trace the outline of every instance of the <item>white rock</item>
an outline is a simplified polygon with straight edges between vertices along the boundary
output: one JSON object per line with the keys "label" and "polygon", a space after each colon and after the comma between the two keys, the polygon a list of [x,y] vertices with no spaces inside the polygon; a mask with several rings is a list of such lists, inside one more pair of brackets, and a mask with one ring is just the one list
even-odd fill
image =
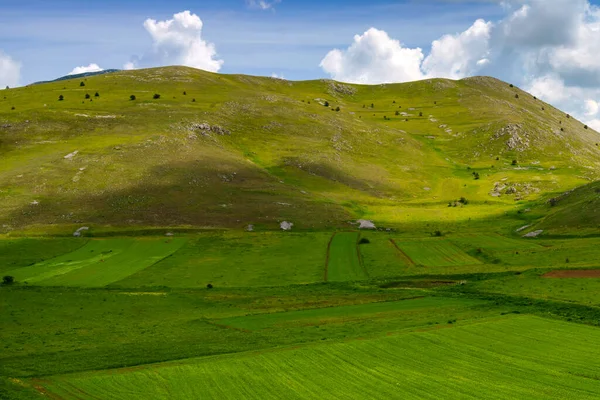
{"label": "white rock", "polygon": [[254,230],[254,225],[250,224],[246,227],[245,231],[246,230],[248,232],[253,232]]}
{"label": "white rock", "polygon": [[523,236],[525,238],[533,238],[538,237],[541,233],[545,232],[542,230],[539,230],[535,231],[528,233]]}
{"label": "white rock", "polygon": [[526,225],[516,230],[516,232],[520,232],[530,227],[532,225]]}
{"label": "white rock", "polygon": [[280,228],[285,231],[287,231],[291,230],[294,224],[286,221],[284,221],[280,223]]}
{"label": "white rock", "polygon": [[64,155],[64,159],[71,159],[79,153],[79,151],[77,150],[73,152],[68,154],[65,157]]}
{"label": "white rock", "polygon": [[375,224],[371,221],[362,219],[357,220],[357,222],[358,224],[359,222],[359,229],[376,229],[376,228]]}

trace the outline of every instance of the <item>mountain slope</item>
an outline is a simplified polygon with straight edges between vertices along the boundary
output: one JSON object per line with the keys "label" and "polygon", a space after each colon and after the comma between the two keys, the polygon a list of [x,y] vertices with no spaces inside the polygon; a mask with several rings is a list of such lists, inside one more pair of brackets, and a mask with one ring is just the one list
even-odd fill
{"label": "mountain slope", "polygon": [[[300,82],[235,75],[218,75],[181,66],[114,73],[84,78],[85,86],[80,86],[81,78],[3,91],[0,108],[0,225],[4,231],[35,225],[195,226],[242,227],[251,223],[275,228],[281,220],[292,220],[298,228],[346,227],[348,220],[365,217],[390,227],[414,223],[452,223],[461,221],[495,219],[549,192],[561,192],[600,179],[600,135],[572,118],[516,88],[492,78],[479,77],[456,81],[438,79],[402,84],[367,86],[342,84],[327,80]],[[469,206],[447,207],[461,197],[469,199]]]}

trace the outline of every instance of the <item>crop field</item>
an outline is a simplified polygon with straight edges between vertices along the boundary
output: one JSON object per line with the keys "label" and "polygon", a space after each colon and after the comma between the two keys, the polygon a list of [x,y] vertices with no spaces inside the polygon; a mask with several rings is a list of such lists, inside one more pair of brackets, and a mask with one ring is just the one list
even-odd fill
{"label": "crop field", "polygon": [[359,234],[351,232],[342,232],[334,235],[330,242],[326,271],[326,280],[331,281],[362,280],[367,278],[367,274],[362,264],[359,247],[358,246]]}
{"label": "crop field", "polygon": [[127,287],[161,286],[176,287],[205,287],[209,283],[217,287],[238,287],[298,284],[322,281],[325,264],[327,244],[331,234],[325,233],[301,233],[259,232],[255,233],[225,232],[223,233],[204,233],[192,238],[174,255],[152,266],[115,283],[116,286]]}
{"label": "crop field", "polygon": [[49,286],[68,286],[97,287],[104,286],[124,278],[154,264],[175,252],[185,243],[186,239],[175,238],[157,239],[148,239],[112,238],[110,239],[90,240],[85,245],[74,251],[30,266],[8,271],[7,274],[22,282],[33,284]]}
{"label": "crop field", "polygon": [[[435,329],[363,341],[353,341],[230,355],[147,366],[139,368],[48,377],[33,381],[52,394],[65,399],[91,399],[95,398],[144,399],[150,398],[175,399],[212,398],[219,399],[260,398],[264,399],[295,398],[374,398],[379,399],[498,398],[556,399],[561,398],[594,399],[600,396],[598,373],[600,369],[600,347],[591,345],[600,341],[600,333],[597,329],[532,317],[510,317],[445,329]],[[428,357],[436,362],[427,362]]]}
{"label": "crop field", "polygon": [[450,241],[462,248],[471,249],[480,249],[488,251],[507,251],[530,250],[540,250],[543,248],[540,244],[524,239],[517,239],[509,238],[499,235],[489,235],[474,234],[457,237],[452,237]]}
{"label": "crop field", "polygon": [[398,247],[417,265],[421,265],[427,267],[445,267],[481,264],[481,262],[465,253],[449,241],[444,239],[423,239],[421,240],[409,240],[395,241]]}

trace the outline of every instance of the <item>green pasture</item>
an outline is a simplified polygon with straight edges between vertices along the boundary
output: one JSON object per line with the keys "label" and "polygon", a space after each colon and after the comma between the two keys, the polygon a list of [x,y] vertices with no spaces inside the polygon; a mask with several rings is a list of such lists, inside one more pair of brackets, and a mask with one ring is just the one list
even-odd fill
{"label": "green pasture", "polygon": [[[542,276],[550,271],[546,270],[531,270],[519,275],[508,276],[496,279],[485,280],[474,284],[474,288],[483,292],[508,294],[510,295],[528,297],[573,303],[596,307],[600,307],[600,278],[548,278]],[[600,269],[600,263],[597,268]]]}
{"label": "green pasture", "polygon": [[432,239],[412,240],[401,240],[395,241],[398,246],[410,259],[414,264],[426,267],[446,267],[481,264],[481,262],[465,253],[449,241],[444,239],[430,238]]}
{"label": "green pasture", "polygon": [[328,239],[332,236],[328,233],[258,232],[232,232],[214,233],[206,232],[193,237],[175,254],[114,284],[120,287],[150,287],[157,286],[180,287],[205,287],[209,284],[219,287],[273,286],[278,285],[309,283],[323,280]]}
{"label": "green pasture", "polygon": [[361,256],[358,242],[359,238],[359,233],[351,232],[339,232],[332,237],[329,249],[328,260],[326,268],[326,281],[365,280],[368,276],[362,264]]}
{"label": "green pasture", "polygon": [[295,399],[382,398],[422,399],[459,398],[596,399],[600,394],[598,372],[600,365],[600,348],[592,345],[600,340],[600,331],[594,328],[530,317],[514,317],[492,320],[463,326],[429,330],[364,341],[350,341],[205,358],[120,370],[103,371],[50,377],[32,381],[55,395],[65,399],[119,398],[128,399],[185,399],[204,398],[227,399],[252,398],[271,399],[286,398]]}
{"label": "green pasture", "polygon": [[[122,279],[154,264],[174,253],[187,241],[183,238],[164,238],[160,239],[152,238],[111,238],[89,240],[86,244],[74,251],[31,266],[18,268],[7,272],[8,275],[14,276],[17,281],[32,284],[48,286],[64,286],[101,287]],[[74,241],[79,239],[70,239]]]}

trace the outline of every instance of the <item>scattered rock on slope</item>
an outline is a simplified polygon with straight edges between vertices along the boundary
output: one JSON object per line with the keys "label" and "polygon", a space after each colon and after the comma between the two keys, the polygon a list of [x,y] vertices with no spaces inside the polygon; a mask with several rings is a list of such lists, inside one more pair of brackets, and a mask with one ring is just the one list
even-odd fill
{"label": "scattered rock on slope", "polygon": [[284,221],[280,223],[280,228],[285,231],[290,231],[292,228],[294,224],[286,221]]}
{"label": "scattered rock on slope", "polygon": [[545,232],[542,230],[538,230],[531,232],[524,235],[522,236],[525,238],[533,238],[538,237],[541,233]]}
{"label": "scattered rock on slope", "polygon": [[356,221],[359,223],[359,229],[376,229],[376,227],[375,225],[372,221],[361,219]]}

